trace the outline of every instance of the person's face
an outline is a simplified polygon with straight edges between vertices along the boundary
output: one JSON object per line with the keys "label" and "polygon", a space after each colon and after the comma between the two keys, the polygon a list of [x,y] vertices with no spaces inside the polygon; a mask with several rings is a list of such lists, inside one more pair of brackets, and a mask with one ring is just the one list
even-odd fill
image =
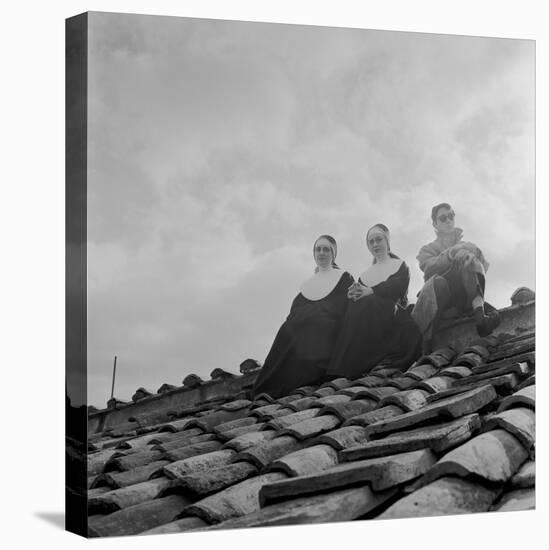
{"label": "person's face", "polygon": [[374,231],[368,234],[367,244],[368,248],[374,257],[378,258],[383,257],[388,253],[388,244],[386,238],[382,233]]}
{"label": "person's face", "polygon": [[437,212],[437,216],[433,224],[436,230],[441,233],[449,233],[453,232],[455,225],[455,215],[453,210],[445,207],[441,207]]}
{"label": "person's face", "polygon": [[329,266],[332,264],[333,258],[332,247],[328,240],[324,238],[320,238],[315,244],[314,249],[314,256],[316,264],[320,268],[324,268]]}

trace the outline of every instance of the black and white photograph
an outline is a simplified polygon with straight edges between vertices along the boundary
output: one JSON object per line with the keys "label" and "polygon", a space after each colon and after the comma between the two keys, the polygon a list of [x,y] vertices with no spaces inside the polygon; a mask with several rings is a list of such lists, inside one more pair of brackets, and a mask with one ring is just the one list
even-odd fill
{"label": "black and white photograph", "polygon": [[89,537],[171,533],[250,527],[525,510],[535,509],[535,42],[526,40],[91,12],[67,22],[85,21],[87,76],[86,260],[87,334],[87,504]]}
{"label": "black and white photograph", "polygon": [[[56,73],[44,63],[48,45],[33,50],[37,86],[20,85],[25,125],[11,134],[35,156],[7,158],[37,181],[27,188],[25,220],[9,222],[30,237],[17,254],[18,286],[8,280],[11,324],[26,331],[23,340],[6,333],[11,388],[9,455],[13,511],[28,503],[37,529],[9,526],[38,543],[68,537],[67,546],[89,537],[110,544],[186,544],[216,547],[372,544],[460,547],[496,544],[503,549],[534,539],[544,501],[543,444],[543,389],[536,391],[536,358],[545,348],[535,329],[543,330],[543,243],[542,138],[544,40],[507,6],[501,7],[501,22],[481,17],[453,23],[455,4],[443,15],[420,8],[420,24],[408,24],[411,6],[383,15],[363,10],[301,11],[301,16],[252,9],[236,3],[216,10],[181,5],[175,10],[103,3],[68,5],[52,17]],[[60,131],[49,138],[31,100],[31,90]],[[41,36],[29,28],[22,51]]]}

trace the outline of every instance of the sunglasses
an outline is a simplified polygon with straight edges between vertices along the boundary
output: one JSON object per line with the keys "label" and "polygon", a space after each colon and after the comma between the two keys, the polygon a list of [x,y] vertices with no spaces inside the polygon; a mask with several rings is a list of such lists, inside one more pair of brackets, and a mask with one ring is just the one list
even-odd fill
{"label": "sunglasses", "polygon": [[455,217],[455,213],[453,212],[448,212],[450,213],[440,215],[437,219],[442,223],[444,223],[448,220],[452,221]]}

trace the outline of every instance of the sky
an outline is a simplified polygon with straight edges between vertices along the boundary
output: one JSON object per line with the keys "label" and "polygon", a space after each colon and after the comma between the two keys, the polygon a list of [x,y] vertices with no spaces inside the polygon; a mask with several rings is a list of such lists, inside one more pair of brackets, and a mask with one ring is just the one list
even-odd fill
{"label": "sky", "polygon": [[88,154],[88,402],[102,409],[110,396],[113,359],[117,355],[116,397],[128,401],[139,386],[154,392],[164,383],[179,385],[190,372],[207,379],[215,367],[238,373],[238,365],[248,357],[263,361],[300,285],[313,271],[312,245],[319,235],[329,233],[338,240],[338,265],[357,276],[372,262],[364,240],[368,227],[381,221],[391,229],[391,248],[412,268],[409,298],[413,302],[423,280],[415,258],[420,247],[435,238],[430,219],[431,206],[442,201],[452,204],[465,239],[478,244],[488,261],[486,301],[499,308],[510,305],[510,296],[519,285],[535,289],[535,101],[534,97],[535,51],[534,41],[306,26],[96,13],[89,17]]}

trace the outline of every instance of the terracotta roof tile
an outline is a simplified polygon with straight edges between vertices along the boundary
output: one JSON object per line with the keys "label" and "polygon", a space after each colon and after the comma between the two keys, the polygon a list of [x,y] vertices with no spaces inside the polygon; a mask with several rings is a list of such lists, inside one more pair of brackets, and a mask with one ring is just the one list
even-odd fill
{"label": "terracotta roof tile", "polygon": [[256,408],[251,408],[250,415],[256,417],[261,420],[261,419],[270,417],[272,413],[286,407],[284,407],[277,403],[269,403],[271,404],[261,406]]}
{"label": "terracotta roof tile", "polygon": [[322,408],[319,414],[323,415],[328,414],[332,414],[338,417],[341,421],[345,421],[351,418],[371,411],[376,408],[377,402],[371,399],[356,399],[343,403],[338,403],[326,406]]}
{"label": "terracotta roof tile", "polygon": [[[469,439],[471,435],[478,431],[481,425],[479,414],[472,414],[452,421],[402,432],[397,432],[378,440],[365,442],[358,446],[349,448],[340,454],[340,460],[345,461],[384,456],[402,452],[412,451],[424,448],[429,448],[436,452],[440,453]],[[369,430],[365,429],[366,435]]]}
{"label": "terracotta roof tile", "polygon": [[206,453],[213,452],[221,449],[224,445],[219,441],[213,440],[211,441],[207,441],[196,443],[190,443],[175,449],[170,450],[163,454],[163,456],[171,461],[179,461]]}
{"label": "terracotta roof tile", "polygon": [[487,359],[490,355],[490,352],[487,347],[481,344],[474,344],[464,348],[463,353],[466,353],[471,352],[481,356],[483,359]]}
{"label": "terracotta roof tile", "polygon": [[214,368],[210,374],[211,379],[215,380],[233,378],[235,377],[235,374],[231,373],[220,368]]}
{"label": "terracotta roof tile", "polygon": [[253,463],[261,470],[273,461],[289,453],[302,447],[302,443],[293,436],[284,435],[260,443],[241,452],[236,455],[235,460],[247,460]]}
{"label": "terracotta roof tile", "polygon": [[334,394],[336,391],[336,389],[332,387],[324,387],[320,388],[311,394],[315,397],[319,397],[319,398],[328,396]]}
{"label": "terracotta roof tile", "polygon": [[533,488],[535,485],[535,461],[528,460],[524,463],[517,472],[510,480],[510,485],[514,488]]}
{"label": "terracotta roof tile", "polygon": [[116,511],[148,501],[163,495],[169,489],[175,487],[177,483],[167,478],[163,477],[156,479],[142,482],[121,488],[112,490],[106,493],[89,497],[88,502],[88,506],[90,514],[109,514]]}
{"label": "terracotta roof tile", "polygon": [[461,380],[454,383],[451,388],[437,392],[427,396],[428,404],[446,398],[471,391],[487,385],[492,386],[497,393],[501,395],[505,395],[515,390],[518,385],[519,380],[516,374],[506,374],[492,378],[488,378],[475,382],[473,381],[469,383],[458,384]]}
{"label": "terracotta roof tile", "polygon": [[257,474],[258,470],[253,464],[243,461],[239,461],[231,464],[226,464],[220,467],[209,469],[205,471],[191,472],[183,476],[178,477],[178,482],[182,488],[191,492],[195,495],[204,495],[211,494],[226,488]]}
{"label": "terracotta roof tile", "polygon": [[292,394],[287,396],[277,399],[277,403],[281,404],[282,405],[286,405],[299,399],[303,397],[299,394]]}
{"label": "terracotta roof tile", "polygon": [[172,479],[178,479],[188,474],[206,471],[229,464],[236,454],[235,450],[226,448],[194,456],[173,462],[163,468],[164,474]]}
{"label": "terracotta roof tile", "polygon": [[411,367],[406,371],[403,374],[404,377],[409,377],[415,380],[420,381],[431,377],[438,373],[440,369],[438,367],[434,366],[429,363],[424,364],[420,364]]}
{"label": "terracotta roof tile", "polygon": [[515,374],[522,379],[530,374],[531,370],[527,362],[509,362],[508,364],[502,365],[497,368],[486,370],[480,372],[473,369],[472,375],[464,379],[456,380],[455,384],[456,386],[475,383],[484,380],[507,374]]}
{"label": "terracotta roof tile", "polygon": [[399,500],[378,516],[379,519],[437,516],[483,512],[488,510],[497,496],[498,490],[494,488],[489,488],[469,480],[450,477],[443,477],[415,491]]}
{"label": "terracotta roof tile", "polygon": [[405,413],[383,421],[379,421],[369,425],[367,429],[369,434],[378,437],[385,434],[416,426],[421,423],[434,420],[440,417],[450,418],[454,418],[475,412],[485,406],[496,398],[496,393],[492,386],[486,386],[440,400],[427,405],[419,410]]}
{"label": "terracotta roof tile", "polygon": [[528,454],[526,450],[516,438],[504,430],[498,429],[479,435],[446,454],[423,478],[423,483],[428,483],[441,477],[450,476],[463,477],[474,475],[482,478],[489,482],[502,483],[508,481],[527,458]]}
{"label": "terracotta roof tile", "polygon": [[377,387],[385,385],[385,378],[383,377],[369,375],[362,378],[357,379],[353,381],[354,385],[364,386],[370,388]]}
{"label": "terracotta roof tile", "polygon": [[165,424],[161,427],[159,431],[179,432],[185,429],[191,422],[196,419],[189,417],[181,419],[172,421]]}
{"label": "terracotta roof tile", "polygon": [[339,394],[331,395],[319,398],[316,402],[311,405],[311,407],[316,407],[320,408],[326,406],[337,404],[345,403],[350,401],[351,397],[347,395]]}
{"label": "terracotta roof tile", "polygon": [[184,512],[184,516],[197,516],[203,519],[210,524],[222,522],[232,518],[238,517],[249,514],[259,510],[259,502],[258,495],[261,487],[266,483],[285,478],[287,476],[280,472],[271,472],[248,479],[205,498],[187,507]]}
{"label": "terracotta roof tile", "polygon": [[439,371],[440,376],[455,378],[459,379],[464,378],[472,374],[472,369],[468,367],[464,366],[453,366],[444,368]]}
{"label": "terracotta roof tile", "polygon": [[370,372],[374,375],[384,377],[391,377],[397,374],[401,374],[401,369],[388,366],[380,366],[373,368]]}
{"label": "terracotta roof tile", "polygon": [[370,388],[364,388],[360,391],[354,394],[353,399],[370,399],[376,402],[378,402],[389,396],[398,392],[398,388],[391,386],[380,386],[382,387]]}
{"label": "terracotta roof tile", "polygon": [[314,417],[318,415],[319,411],[318,409],[308,409],[310,408],[297,412],[293,412],[289,411],[290,413],[272,420],[267,423],[268,427],[278,430],[284,429],[292,425]]}
{"label": "terracotta roof tile", "polygon": [[164,383],[158,388],[157,393],[160,394],[167,393],[173,390],[177,389],[177,386],[168,383]]}
{"label": "terracotta roof tile", "polygon": [[151,440],[154,440],[157,436],[156,432],[152,434],[148,434],[130,439],[122,442],[115,448],[120,449],[135,449],[144,448],[148,445]]}
{"label": "terracotta roof tile", "polygon": [[501,412],[508,409],[515,407],[528,407],[535,411],[535,385],[530,385],[519,390],[512,395],[504,399],[499,407],[498,412]]}
{"label": "terracotta roof tile", "polygon": [[232,411],[236,411],[244,409],[249,407],[252,403],[252,401],[245,399],[238,399],[236,400],[227,402],[220,406],[220,410]]}
{"label": "terracotta roof tile", "polygon": [[298,399],[287,404],[287,408],[297,412],[307,409],[318,400],[318,396],[313,395],[308,397],[301,397]]}
{"label": "terracotta roof tile", "polygon": [[268,506],[244,517],[222,523],[215,527],[223,529],[242,527],[248,527],[319,523],[337,521],[347,521],[359,518],[377,508],[394,495],[394,489],[381,492],[373,492],[368,485],[352,488],[314,496],[294,499]]}
{"label": "terracotta roof tile", "polygon": [[394,387],[400,390],[406,390],[414,387],[417,383],[417,381],[409,377],[402,376],[398,378],[395,377],[391,379],[386,381],[386,384]]}
{"label": "terracotta roof tile", "polygon": [[369,482],[371,487],[374,491],[382,491],[418,477],[423,474],[437,461],[431,450],[423,449],[417,451],[409,452],[378,458],[332,466],[319,473],[305,473],[295,478],[273,483],[263,487],[260,494],[260,502],[265,505],[275,501],[324,492],[335,489],[340,489],[362,483]]}
{"label": "terracotta roof tile", "polygon": [[420,389],[413,389],[411,390],[406,390],[394,393],[385,397],[380,401],[379,406],[384,406],[393,404],[399,406],[403,411],[408,412],[419,409],[427,403],[426,396],[427,398],[427,391]]}
{"label": "terracotta roof tile", "polygon": [[117,457],[113,456],[105,466],[105,471],[110,471],[114,470],[125,471],[130,470],[137,467],[146,465],[161,459],[163,456],[163,452],[148,450],[142,451]]}
{"label": "terracotta roof tile", "polygon": [[453,386],[455,380],[453,377],[445,376],[437,376],[435,377],[429,378],[420,382],[415,385],[416,388],[425,390],[430,393],[435,393],[446,390]]}
{"label": "terracotta roof tile", "polygon": [[112,536],[135,535],[147,530],[175,520],[182,511],[189,503],[187,499],[180,495],[171,495],[119,510],[111,514],[89,519],[89,533],[90,537],[105,536]]}
{"label": "terracotta roof tile", "polygon": [[249,448],[271,440],[277,436],[277,431],[273,429],[269,430],[266,430],[251,432],[238,436],[225,443],[225,447],[234,449],[239,452]]}
{"label": "terracotta roof tile", "polygon": [[350,425],[369,426],[370,424],[382,421],[386,421],[392,418],[403,414],[404,410],[398,406],[394,405],[387,405],[353,417],[344,422],[344,426]]}
{"label": "terracotta roof tile", "polygon": [[417,364],[424,364],[428,363],[432,365],[437,368],[440,368],[449,364],[450,364],[456,355],[456,353],[454,349],[450,347],[444,347],[436,350],[430,354],[422,356],[417,360]]}
{"label": "terracotta roof tile", "polygon": [[316,387],[314,386],[303,386],[293,391],[295,392],[293,393],[304,395],[302,396],[307,396],[312,394],[316,389]]}
{"label": "terracotta roof tile", "polygon": [[90,490],[94,489],[97,479],[101,477],[101,474],[97,474],[99,475],[88,475],[87,478],[87,486],[88,490]]}
{"label": "terracotta roof tile", "polygon": [[202,378],[199,376],[195,374],[189,374],[183,379],[182,384],[186,387],[190,388],[194,388],[200,386],[203,382]]}
{"label": "terracotta roof tile", "polygon": [[292,477],[300,476],[318,472],[325,470],[336,465],[338,461],[337,452],[331,446],[327,445],[319,444],[292,452],[274,461],[269,464],[266,471],[281,471]]}
{"label": "terracotta roof tile", "polygon": [[325,414],[323,415],[304,420],[298,423],[294,424],[280,432],[281,435],[286,434],[294,436],[299,440],[307,439],[329,431],[339,426],[341,420],[336,416],[329,414]]}
{"label": "terracotta roof tile", "polygon": [[361,426],[348,426],[336,429],[315,438],[311,441],[311,444],[326,444],[338,451],[359,445],[367,441],[367,437],[365,428]]}
{"label": "terracotta roof tile", "polygon": [[[111,487],[107,486],[101,486],[99,487],[93,488],[89,488],[88,493],[88,500],[90,500],[98,496],[106,493],[112,491]],[[93,515],[95,514],[90,514]]]}
{"label": "terracotta roof tile", "polygon": [[173,442],[179,440],[189,439],[196,436],[201,435],[205,432],[198,428],[193,428],[191,429],[179,432],[170,432],[166,431],[162,432],[156,432],[150,440],[148,445],[161,445],[167,443]]}
{"label": "terracotta roof tile", "polygon": [[501,512],[510,511],[518,511],[531,510],[535,509],[535,488],[529,488],[527,489],[518,489],[505,494],[497,505],[493,507],[493,511]]}
{"label": "terracotta roof tile", "polygon": [[354,383],[346,378],[338,378],[336,379],[335,379],[325,383],[322,387],[328,387],[332,388],[337,391],[344,389],[352,385]]}
{"label": "terracotta roof tile", "polygon": [[255,399],[254,400],[254,405],[257,406],[263,406],[268,404],[272,404],[275,400],[268,394],[266,393],[262,393],[258,395],[257,395]]}
{"label": "terracotta roof tile", "polygon": [[483,431],[488,431],[499,428],[504,429],[516,437],[527,450],[531,448],[535,441],[535,414],[533,410],[522,407],[516,407],[499,412],[488,419],[483,427]]}
{"label": "terracotta roof tile", "polygon": [[146,389],[141,387],[142,388],[138,388],[132,397],[132,401],[136,402],[140,400],[144,399],[153,395],[153,393]]}
{"label": "terracotta roof tile", "polygon": [[208,431],[218,425],[232,420],[239,419],[248,415],[248,408],[243,408],[231,411],[225,410],[221,410],[194,420],[189,423],[187,427],[197,427],[201,428],[205,431]]}
{"label": "terracotta roof tile", "polygon": [[106,449],[108,450],[103,450],[93,453],[88,453],[88,474],[98,474],[104,471],[105,466],[109,460],[117,451],[114,449]]}
{"label": "terracotta roof tile", "polygon": [[229,441],[240,436],[245,434],[259,431],[266,428],[266,423],[262,422],[256,422],[255,424],[245,425],[238,428],[232,428],[234,429],[218,432],[218,438],[223,441]]}
{"label": "terracotta roof tile", "polygon": [[341,390],[339,390],[339,394],[342,395],[346,395],[352,397],[353,397],[368,388],[362,385],[353,385],[345,388]]}
{"label": "terracotta roof tile", "polygon": [[258,422],[257,418],[252,416],[248,416],[220,423],[213,428],[214,433],[219,433],[234,429],[252,425]]}
{"label": "terracotta roof tile", "polygon": [[[203,432],[196,435],[189,433],[188,437],[177,438],[163,443],[151,445],[151,449],[166,452],[178,450],[184,447],[210,441],[214,441],[218,438],[215,434],[205,433]],[[194,432],[195,430],[190,429],[189,432]]]}
{"label": "terracotta roof tile", "polygon": [[148,535],[165,534],[186,532],[206,527],[208,524],[200,518],[196,517],[188,517],[164,524],[142,532],[141,535]]}
{"label": "terracotta roof tile", "polygon": [[472,352],[462,353],[454,360],[453,365],[458,366],[465,366],[473,369],[483,364],[485,357],[477,353]]}
{"label": "terracotta roof tile", "polygon": [[527,378],[518,385],[516,389],[519,390],[523,388],[528,386],[535,385],[535,374],[533,374]]}
{"label": "terracotta roof tile", "polygon": [[102,474],[95,482],[96,485],[106,484],[112,488],[120,488],[125,487],[149,480],[156,474],[161,473],[164,466],[169,464],[169,460],[159,460],[143,466],[134,468],[131,470],[123,472],[112,472]]}

